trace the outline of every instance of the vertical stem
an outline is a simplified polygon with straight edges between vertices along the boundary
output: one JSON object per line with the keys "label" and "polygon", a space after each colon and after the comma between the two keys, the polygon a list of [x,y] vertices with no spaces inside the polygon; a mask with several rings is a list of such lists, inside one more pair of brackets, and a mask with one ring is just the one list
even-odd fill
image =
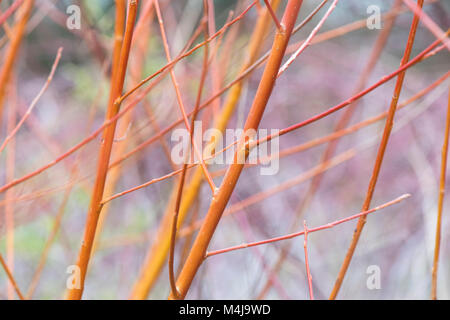
{"label": "vertical stem", "polygon": [[450,91],[449,89],[448,103],[446,120],[445,133],[444,141],[442,149],[441,162],[440,183],[439,190],[438,209],[436,230],[435,243],[435,247],[433,264],[432,273],[432,280],[431,299],[436,300],[437,298],[437,277],[439,257],[440,250],[441,230],[441,225],[443,206],[445,191],[446,172],[447,162],[448,148],[450,125]]}
{"label": "vertical stem", "polygon": [[[107,174],[117,121],[115,121],[105,128],[103,132],[102,141],[99,152],[98,165],[96,179],[89,208],[83,240],[79,253],[77,265],[80,269],[80,288],[69,289],[67,298],[71,300],[81,299],[86,275],[99,216],[101,211],[101,203],[105,186],[105,182]],[[129,54],[137,10],[137,0],[130,0],[128,8],[128,15],[123,43],[121,49],[117,72],[114,72],[114,79],[111,91],[107,113],[106,120],[111,119],[118,114],[121,100],[116,100],[121,97],[126,72]]]}
{"label": "vertical stem", "polygon": [[[131,299],[145,299],[156,281],[167,258],[170,247],[170,234],[173,211],[173,196],[170,201],[158,230],[156,239],[149,249],[138,278],[130,295]],[[268,31],[271,21],[269,13],[265,10],[258,19],[248,47],[248,52],[240,70],[241,74],[247,70],[257,59],[262,47],[264,38]],[[197,196],[204,178],[203,170],[201,167],[197,167],[186,187],[180,206],[178,218],[178,227],[182,224]],[[225,130],[226,126],[234,111],[242,91],[243,81],[240,81],[232,86],[218,117],[214,121],[214,127],[222,132]],[[271,3],[274,9],[279,6],[280,0],[273,0]],[[207,148],[212,149],[217,142],[213,139],[209,143]],[[178,191],[174,189],[174,194]]]}
{"label": "vertical stem", "polygon": [[[395,17],[386,22],[382,30],[377,38],[368,61],[358,80],[354,93],[358,93],[365,88],[370,75],[373,71],[387,41],[395,21]],[[305,211],[309,206],[321,184],[324,174],[319,174],[314,177],[309,185],[304,197],[297,204],[295,217],[292,225],[291,230],[295,230],[298,226]],[[273,268],[263,288],[257,298],[263,299],[271,287],[272,274],[278,272],[286,258],[289,252],[292,243],[288,242],[282,247],[280,255]],[[356,101],[343,111],[334,129],[334,133],[347,127],[357,107],[358,101]],[[333,156],[338,145],[339,140],[336,139],[327,144],[326,148],[321,157],[320,166],[324,168],[329,161]],[[401,0],[396,0],[391,8],[391,12],[395,12],[401,4]]]}
{"label": "vertical stem", "polygon": [[312,285],[312,277],[310,271],[309,263],[307,246],[308,236],[308,229],[306,223],[306,219],[304,222],[304,247],[305,261],[305,265],[307,277],[309,292],[310,300],[314,300],[313,290]]}
{"label": "vertical stem", "polygon": [[[363,206],[362,207],[362,211],[368,210],[371,202],[378,178],[387,145],[393,125],[398,102],[406,72],[402,71],[398,76],[390,106],[384,129],[382,139],[379,146],[375,163]],[[330,299],[335,299],[338,293],[353,255],[363,229],[366,221],[366,216],[363,216],[358,219],[356,230],[354,232],[352,240],[343,263],[340,270],[334,286],[330,295]],[[405,65],[409,60],[412,49],[419,20],[419,16],[414,15],[410,30],[406,47],[400,65],[401,66]],[[423,0],[418,0],[417,2],[421,9],[423,5]]]}
{"label": "vertical stem", "polygon": [[3,65],[0,72],[0,121],[2,116],[3,107],[7,84],[10,78],[13,67],[16,61],[20,45],[22,41],[25,32],[25,28],[33,7],[34,0],[26,0],[22,5],[18,12],[20,19],[13,31],[14,36],[11,40],[11,42],[5,54]]}
{"label": "vertical stem", "polygon": [[[183,165],[176,198],[174,215],[173,215],[171,235],[168,267],[169,265],[169,277],[171,289],[175,296],[178,298],[178,292],[176,286],[176,282],[174,268],[174,264],[175,246],[178,221],[182,196],[186,175],[187,165],[189,160],[190,152],[186,152],[185,162]],[[190,133],[189,133],[191,145],[194,143],[194,125],[199,109],[202,94],[207,74],[208,66],[209,44],[206,44],[204,48],[204,53],[202,70],[193,114],[191,118],[190,129]],[[208,19],[208,2],[204,0],[204,17]],[[205,24],[205,40],[209,37],[207,26]]]}
{"label": "vertical stem", "polygon": [[[189,123],[188,118],[179,87],[178,82],[175,76],[175,73],[172,67],[169,71],[172,82],[175,90],[176,96],[180,111],[181,111],[186,128],[190,131]],[[154,4],[156,11],[159,25],[160,25],[161,36],[163,41],[164,49],[168,63],[170,63],[174,60],[172,60],[169,48],[168,43],[161,12],[158,0],[154,0]],[[212,178],[207,168],[202,156],[196,143],[193,141],[192,146],[198,159],[199,158],[201,163],[201,167],[213,193],[215,192],[215,186]]]}
{"label": "vertical stem", "polygon": [[[198,270],[204,259],[207,248],[225,208],[231,196],[244,165],[239,159],[247,158],[249,151],[249,145],[244,136],[240,142],[234,157],[235,161],[228,169],[220,188],[213,198],[206,216],[198,235],[195,240],[192,248],[181,272],[177,282],[177,288],[181,298],[185,297]],[[244,127],[244,132],[257,129],[274,86],[279,69],[295,22],[303,0],[289,0],[281,22],[282,30],[277,30],[270,55],[259,85],[251,108]],[[174,299],[175,297],[172,293],[168,299]]]}
{"label": "vertical stem", "polygon": [[124,29],[125,28],[126,12],[126,0],[115,0],[116,9],[115,14],[115,19],[113,51],[111,69],[111,88],[113,87],[115,78],[119,64],[121,50],[122,46]]}

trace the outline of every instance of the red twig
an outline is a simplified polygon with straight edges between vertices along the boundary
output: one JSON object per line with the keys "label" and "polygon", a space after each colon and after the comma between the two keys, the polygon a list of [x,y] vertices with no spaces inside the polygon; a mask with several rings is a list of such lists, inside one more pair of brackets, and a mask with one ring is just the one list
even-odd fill
{"label": "red twig", "polygon": [[412,66],[419,62],[424,58],[442,41],[437,40],[428,47],[414,58],[407,63],[403,65],[398,69],[392,73],[383,77],[376,83],[339,104],[319,114],[299,123],[293,125],[284,129],[280,130],[278,134],[268,135],[264,138],[260,139],[254,143],[256,145],[265,142],[305,126],[311,123],[319,120],[349,105],[353,102],[357,100],[379,87],[379,86],[392,79]]}
{"label": "red twig", "polygon": [[445,32],[422,10],[422,8],[410,0],[402,0],[405,4],[415,15],[419,16],[419,18],[424,24],[429,31],[438,39],[442,41],[449,51],[450,51],[450,41],[447,36]]}
{"label": "red twig", "polygon": [[[378,87],[419,62],[435,54],[444,48],[438,46],[441,40],[436,40],[427,48],[406,64],[390,74],[380,79],[377,83],[353,96],[340,104],[324,112],[304,121],[291,126],[280,131],[280,135],[290,132],[322,118],[345,107],[365,95],[374,90]],[[146,93],[140,95],[115,116],[108,120],[88,137],[49,163],[34,171],[11,182],[0,187],[0,193],[35,176],[52,167],[78,150],[86,144],[94,139],[107,127],[113,123],[127,112],[134,108]],[[178,125],[183,122],[183,119],[179,119],[167,127],[161,130],[162,131],[126,154],[122,158],[111,163],[110,167],[117,165],[134,153],[140,150],[149,144],[155,141]],[[211,103],[211,101],[228,89],[235,83],[245,77],[246,74],[239,76],[236,80],[227,85],[218,93],[216,93],[199,107],[199,111],[205,108]],[[258,140],[258,144],[269,140],[276,137],[273,135],[268,135],[266,138]],[[191,116],[192,112],[186,115]]]}
{"label": "red twig", "polygon": [[282,27],[273,9],[268,0],[264,0],[265,3],[268,10],[278,30],[281,31],[282,29]]}
{"label": "red twig", "polygon": [[11,283],[14,289],[21,300],[25,300],[25,299],[18,286],[12,274],[4,260],[2,255],[0,253],[0,263],[4,269],[7,275],[7,276]]}
{"label": "red twig", "polygon": [[[384,128],[382,137],[378,149],[365,198],[364,202],[362,206],[362,210],[367,210],[370,206],[384,159],[385,153],[389,140],[394,122],[394,119],[397,108],[399,98],[406,72],[401,72],[398,76],[395,86]],[[366,222],[366,216],[359,217],[359,219],[350,244],[330,295],[330,299],[335,299],[339,291],[351,261]],[[416,14],[413,18],[409,32],[407,43],[405,47],[404,53],[399,66],[404,66],[408,64],[414,42],[419,20],[418,16]],[[423,6],[423,0],[417,0],[418,5]]]}
{"label": "red twig", "polygon": [[6,146],[7,144],[14,136],[26,120],[41,97],[48,87],[53,78],[55,71],[61,57],[61,54],[63,49],[61,46],[58,50],[57,55],[54,62],[47,80],[42,88],[38,94],[33,100],[26,112],[16,126],[8,135],[5,139],[0,147],[0,152],[2,152]]}
{"label": "red twig", "polygon": [[306,224],[306,220],[304,220],[304,245],[305,261],[305,265],[307,276],[309,292],[310,299],[313,300],[314,300],[313,290],[312,285],[312,278],[310,270],[308,257],[307,242],[307,238],[309,230],[308,229]]}
{"label": "red twig", "polygon": [[6,10],[0,17],[0,25],[2,25],[21,4],[24,1],[22,0],[17,0]]}
{"label": "red twig", "polygon": [[[233,251],[266,244],[286,240],[303,235],[304,235],[304,230],[279,237],[276,237],[260,241],[252,242],[213,251],[206,252],[205,258],[208,258],[212,256]],[[332,228],[335,226],[360,217],[364,216],[400,202],[410,197],[410,194],[405,194],[391,201],[381,205],[369,210],[361,212],[343,219],[332,222],[315,228],[309,229],[307,233],[311,233],[326,229]]]}
{"label": "red twig", "polygon": [[255,0],[240,14],[237,17],[226,24],[213,35],[204,41],[198,44],[194,47],[185,53],[179,56],[151,75],[142,80],[140,83],[126,93],[122,95],[121,100],[123,100],[129,96],[149,81],[165,71],[166,70],[171,68],[177,63],[184,58],[190,56],[194,52],[203,46],[210,42],[223,33],[232,25],[243,18],[248,11],[256,4],[258,0]]}
{"label": "red twig", "polygon": [[[188,131],[191,132],[190,123],[189,125],[188,116],[186,113],[184,104],[182,99],[181,94],[175,74],[173,69],[170,69],[170,74],[173,85],[175,89],[177,101],[179,105],[180,110],[182,114],[184,123]],[[172,61],[169,48],[165,30],[161,13],[159,5],[158,0],[155,0],[154,3],[160,27],[164,48],[169,65]],[[216,188],[212,178],[208,170],[201,154],[195,141],[191,136],[191,141],[193,149],[197,156],[201,162],[201,166],[205,175],[207,181],[210,186],[213,194]],[[198,112],[198,105],[194,111]]]}
{"label": "red twig", "polygon": [[[187,153],[182,169],[181,176],[178,187],[175,205],[175,210],[172,223],[171,238],[169,253],[169,277],[171,289],[175,296],[178,297],[178,291],[176,287],[176,281],[174,269],[175,244],[177,236],[177,228],[182,196],[187,170],[189,153]],[[189,133],[191,144],[195,149],[193,134],[194,136],[194,125],[201,99],[208,68],[208,60],[209,46],[205,45],[204,50],[203,65],[193,115],[190,124],[186,127],[190,130]],[[215,192],[215,187],[210,174],[205,165],[203,158],[201,158],[201,164],[204,171],[205,175],[213,188],[213,192]],[[158,0],[155,0],[156,11],[162,27],[162,22],[161,15],[159,8]],[[208,5],[207,1],[204,1],[204,17],[208,20]],[[205,38],[208,38],[208,32],[205,25]]]}

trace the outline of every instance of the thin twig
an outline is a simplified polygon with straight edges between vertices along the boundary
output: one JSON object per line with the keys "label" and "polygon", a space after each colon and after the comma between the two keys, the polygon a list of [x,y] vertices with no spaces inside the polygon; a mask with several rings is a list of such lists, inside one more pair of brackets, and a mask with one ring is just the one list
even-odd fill
{"label": "thin twig", "polygon": [[437,39],[441,40],[448,50],[450,51],[450,41],[445,33],[427,14],[422,10],[422,6],[416,5],[413,1],[409,0],[402,0],[405,4],[415,15],[420,17],[419,19],[423,22],[426,27]]}
{"label": "thin twig", "polygon": [[282,30],[282,26],[279,21],[271,5],[268,0],[264,0],[266,6],[268,11],[270,14],[278,30],[280,31]]}
{"label": "thin twig", "polygon": [[[149,247],[147,255],[138,278],[136,281],[131,294],[131,299],[145,299],[155,283],[157,278],[161,271],[168,254],[170,237],[170,230],[171,226],[170,222],[173,212],[173,201],[170,200],[161,223],[158,229],[155,242]],[[267,33],[269,28],[270,18],[266,10],[263,11],[258,18],[255,29],[253,32],[247,49],[248,53],[245,58],[241,67],[241,71],[245,71],[257,58],[264,42],[264,37]],[[242,77],[237,81],[233,81],[229,87],[230,91],[218,116],[214,121],[213,127],[223,132],[232,115],[241,94],[244,78]],[[186,188],[185,194],[181,201],[178,218],[178,227],[182,224],[189,210],[197,195],[204,178],[203,169],[197,167],[197,169],[193,174]],[[206,102],[199,106],[199,110],[204,107],[209,106],[215,107],[211,104],[225,91],[221,90]],[[272,8],[277,8],[280,2],[279,0],[272,0]],[[208,143],[206,147],[212,149],[217,142],[213,140]],[[130,155],[135,151],[145,146],[145,142],[127,154]],[[163,138],[164,132],[160,132],[159,138]],[[191,168],[196,165],[188,165],[187,169]]]}
{"label": "thin twig", "polygon": [[[190,132],[191,130],[188,119],[188,115],[186,113],[183,101],[177,80],[173,69],[170,69],[169,71],[171,78],[176,94],[177,101],[187,130]],[[163,41],[165,53],[169,64],[173,61],[171,57],[165,30],[161,13],[158,0],[154,0],[154,3],[158,19],[158,22],[160,26],[161,34]],[[216,190],[216,187],[210,174],[203,159],[203,157],[198,148],[198,147],[191,135],[191,140],[192,146],[197,156],[201,162],[201,166],[208,182],[213,194]],[[198,112],[198,106],[195,111]]]}
{"label": "thin twig", "polygon": [[449,89],[448,103],[446,119],[444,142],[442,147],[440,181],[439,189],[438,208],[435,241],[435,246],[433,263],[432,274],[432,280],[431,299],[436,300],[437,298],[437,281],[439,258],[440,251],[441,231],[441,226],[443,206],[445,192],[447,160],[448,152],[449,139],[450,127],[450,91]]}
{"label": "thin twig", "polygon": [[[367,126],[383,119],[388,116],[388,110],[370,118],[355,124],[350,127],[342,129],[326,136],[314,139],[292,147],[270,156],[259,160],[257,164],[246,164],[246,167],[249,167],[270,161],[273,158],[281,158],[295,153],[302,152],[311,148],[327,142],[335,140],[343,136],[350,134]],[[181,173],[182,169],[178,169],[157,178],[154,178],[142,184],[110,196],[102,201],[103,205],[113,200],[143,188],[145,188],[151,185],[165,180]],[[397,109],[402,109],[423,96],[438,86],[450,76],[450,71],[449,71],[427,87],[408,99],[402,102],[398,105]],[[229,149],[237,143],[233,142],[221,150],[216,152],[209,157],[204,158],[205,161],[212,160],[218,155]],[[214,177],[221,176],[225,173],[226,169],[211,172]],[[265,143],[276,137],[274,136],[267,138],[261,138],[265,141],[259,140],[255,143],[257,144]],[[187,169],[189,169],[199,165],[199,162],[188,165]]]}
{"label": "thin twig", "polygon": [[[367,85],[368,79],[381,55],[392,29],[395,21],[395,16],[387,21],[377,38],[374,45],[367,63],[360,75],[354,92],[358,92],[364,89]],[[291,230],[295,230],[300,223],[301,218],[313,199],[323,179],[323,174],[319,174],[314,177],[309,185],[305,195],[301,198],[296,207],[296,212],[291,225]],[[341,115],[335,126],[335,132],[340,131],[346,127],[350,121],[353,114],[357,107],[358,100],[347,108]],[[337,147],[339,139],[332,139],[326,147],[321,157],[321,163],[326,163],[333,155]],[[276,273],[281,267],[291,247],[290,242],[282,246],[280,254],[271,273]],[[270,275],[257,298],[262,300],[270,288],[271,284]],[[401,3],[401,0],[396,0],[388,13],[396,12]]]}
{"label": "thin twig", "polygon": [[25,0],[15,0],[8,8],[8,9],[3,12],[0,16],[0,24],[1,26],[22,3]]}
{"label": "thin twig", "polygon": [[280,69],[278,73],[277,77],[281,76],[281,75],[293,62],[311,43],[312,40],[317,33],[335,8],[339,0],[334,0],[327,11],[319,22],[316,26],[312,31],[305,41],[303,41],[301,45],[295,52],[284,64]]}
{"label": "thin twig", "polygon": [[[405,74],[405,72],[401,72],[398,76],[385,125],[382,138],[378,149],[376,158],[365,199],[362,208],[363,212],[369,208],[375,189],[383,161],[385,152],[389,139],[393,125],[395,113],[396,113],[398,101],[401,91]],[[338,275],[334,286],[330,295],[330,299],[335,299],[338,293],[351,261],[366,221],[366,216],[360,217],[350,245]],[[419,21],[419,16],[414,15],[409,34],[407,44],[400,64],[403,67],[409,64],[408,63],[414,42],[416,32]],[[418,4],[421,8],[423,5],[423,0],[418,0]]]}
{"label": "thin twig", "polygon": [[[171,289],[176,299],[180,296],[176,287],[176,280],[174,270],[174,264],[175,246],[177,235],[178,218],[180,210],[182,196],[188,162],[189,153],[187,151],[185,161],[183,165],[176,198],[175,207],[172,224],[170,248],[169,253],[169,276]],[[204,53],[202,70],[193,114],[191,118],[189,137],[190,136],[191,145],[194,146],[194,125],[200,104],[208,69],[208,63],[209,47],[208,44],[204,46]],[[208,2],[204,0],[204,15],[205,19],[208,19]],[[208,29],[205,25],[205,38],[209,38]],[[155,0],[155,5],[158,6],[158,0]],[[206,166],[202,158],[202,164]],[[215,193],[215,185],[213,191]],[[159,9],[157,6],[157,13]],[[211,180],[213,179],[209,176]]]}
{"label": "thin twig", "polygon": [[[58,163],[68,157],[94,139],[107,127],[111,125],[125,114],[134,108],[145,96],[152,88],[151,85],[142,93],[127,105],[117,115],[106,121],[97,129],[87,137],[64,153],[60,155],[52,161],[35,170],[0,187],[0,193],[23,182],[40,174]],[[159,139],[175,127],[183,122],[183,119],[179,119],[170,125],[162,130],[156,135],[148,139],[122,157],[113,162],[110,167],[116,166],[132,155]],[[325,41],[337,36],[342,36],[348,32],[356,30],[365,26],[366,20],[365,19],[346,25],[333,30],[323,33],[323,37],[320,37],[320,33],[316,38],[316,42]],[[205,102],[198,108],[201,110],[209,106],[212,101],[232,87],[244,78],[254,69],[268,58],[265,54],[262,58],[257,61],[243,73],[224,87],[221,91],[215,93]],[[421,57],[425,59],[442,50],[442,46],[433,51],[429,51]],[[167,72],[166,65],[161,73]],[[433,44],[432,47],[434,48],[437,46]],[[191,116],[192,112],[186,115]],[[387,82],[390,78],[385,80]],[[160,80],[161,78],[156,79]]]}
{"label": "thin twig", "polygon": [[[285,235],[264,240],[242,244],[218,250],[210,251],[206,253],[205,258],[233,251],[266,244],[291,239],[305,234],[304,230],[298,232]],[[333,222],[314,228],[308,229],[308,233],[312,233],[326,229],[332,228],[335,226],[360,217],[364,216],[400,202],[411,196],[409,194],[405,194],[393,200],[376,207],[372,209],[361,212],[343,219],[337,220]]]}
{"label": "thin twig", "polygon": [[20,8],[16,13],[20,15],[20,19],[15,26],[13,32],[13,37],[4,57],[3,65],[0,71],[0,121],[2,116],[3,107],[7,84],[11,76],[11,74],[17,58],[19,49],[25,33],[25,28],[31,13],[34,4],[34,0],[25,0]]}
{"label": "thin twig", "polygon": [[7,276],[11,283],[14,289],[21,300],[25,300],[25,299],[18,286],[13,276],[4,260],[0,252],[0,263],[4,269],[7,275]]}
{"label": "thin twig", "polygon": [[241,14],[239,14],[236,18],[232,20],[227,24],[226,24],[213,35],[204,41],[198,44],[194,47],[185,53],[172,60],[167,64],[163,67],[151,75],[144,79],[137,85],[133,88],[128,91],[120,97],[121,102],[149,81],[165,71],[166,69],[170,69],[177,63],[184,58],[190,56],[194,52],[200,48],[213,40],[224,32],[232,25],[243,18],[252,7],[256,4],[258,0],[254,0]]}
{"label": "thin twig", "polygon": [[307,277],[309,292],[310,300],[314,300],[313,290],[312,283],[312,278],[309,265],[308,254],[307,243],[308,237],[307,237],[309,231],[306,224],[306,220],[304,220],[304,247],[305,261],[305,265]]}
{"label": "thin twig", "polygon": [[63,48],[61,46],[58,50],[56,57],[53,64],[49,75],[44,85],[32,102],[28,108],[26,112],[16,126],[8,135],[5,139],[0,147],[0,152],[2,152],[8,143],[14,136],[26,120],[34,108],[41,97],[48,87],[53,78],[55,71],[60,59]]}

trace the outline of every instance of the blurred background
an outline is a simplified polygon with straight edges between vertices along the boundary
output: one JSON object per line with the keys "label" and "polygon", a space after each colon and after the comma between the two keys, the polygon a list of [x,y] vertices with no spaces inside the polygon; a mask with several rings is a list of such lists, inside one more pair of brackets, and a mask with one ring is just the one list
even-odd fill
{"label": "blurred background", "polygon": [[[0,155],[0,182],[2,186],[49,163],[94,132],[104,121],[108,98],[115,11],[114,0],[36,0],[7,89],[0,132],[2,141],[25,113],[31,102],[45,83],[59,47],[65,48],[53,79],[24,124]],[[366,225],[338,297],[342,299],[428,299],[430,295],[441,159],[449,85],[448,78],[430,91],[398,111],[371,206],[382,204],[406,193],[412,194],[409,199],[368,216]],[[281,158],[279,173],[263,177],[257,167],[245,168],[226,210],[234,212],[222,218],[210,245],[211,250],[282,235],[303,229],[303,219],[311,228],[358,213],[363,203],[384,126],[382,119],[342,137],[333,153],[340,160],[323,173],[318,188],[299,216],[299,206],[306,201],[312,180],[299,178],[318,167],[327,146],[327,142]],[[97,153],[102,138],[98,136],[75,153],[47,170],[0,195],[0,252],[7,258],[7,231],[5,220],[8,213],[13,216],[13,263],[11,268],[20,288],[34,299],[61,299],[65,292],[68,265],[75,264],[83,233],[97,164]],[[366,28],[369,5],[379,6],[382,16],[391,10],[394,0],[340,0],[316,37],[360,20],[360,26],[310,45],[277,81],[260,126],[267,129],[281,129],[311,117],[351,97],[357,89],[378,39],[390,20],[382,18],[380,30]],[[128,299],[167,208],[177,178],[169,178],[113,200],[109,203],[101,234],[91,260],[84,295],[85,299]],[[187,299],[309,299],[304,259],[303,236],[292,239],[209,257],[201,267],[188,294]],[[119,126],[113,152],[122,145],[124,155],[181,117],[170,76],[164,76],[133,110],[127,123]],[[211,65],[205,83],[202,102],[237,77],[246,58],[248,45],[264,2],[260,2],[210,44]],[[315,297],[320,300],[328,298],[350,242],[356,224],[354,220],[330,229],[310,234],[308,238],[308,253]],[[122,162],[113,193],[120,192],[165,175],[181,167],[171,163],[166,151],[174,145],[170,132]],[[156,13],[151,9],[141,26],[140,37],[134,37],[125,85],[126,90],[167,64]],[[161,0],[160,5],[172,57],[176,57],[184,48],[198,27],[203,15],[202,0]],[[365,88],[399,68],[413,15],[401,5],[374,69],[367,76]],[[444,76],[449,71],[450,55],[445,49],[407,71],[399,103],[406,101]],[[202,68],[203,52],[202,48],[176,64],[175,71],[186,109],[194,109]],[[395,78],[359,100],[348,126],[354,125],[388,110],[395,84]],[[345,109],[280,138],[280,151],[332,134]],[[444,205],[438,284],[438,298],[450,299],[449,200]],[[262,74],[264,63],[243,80],[241,97],[227,128],[242,128]],[[246,9],[251,0],[215,0],[213,33]],[[425,11],[445,32],[450,26],[450,2],[442,0],[424,2]],[[205,182],[188,215],[188,221],[195,221],[205,215],[211,200],[211,191]],[[170,290],[166,263],[148,298],[165,300]],[[325,5],[289,42],[293,45],[306,38],[324,15],[331,1]],[[420,23],[412,53],[413,58],[435,40],[434,36]],[[226,100],[226,92],[198,115],[207,126]],[[67,8],[73,4],[80,8],[81,30],[66,27]],[[367,287],[368,266],[379,266],[382,288],[371,290]],[[176,266],[182,263],[191,240],[184,235],[176,242]],[[298,24],[320,4],[320,0],[305,0],[300,11]],[[261,44],[260,56],[270,49],[276,27],[272,23]],[[5,26],[1,32],[0,48],[2,64],[9,44]],[[0,299],[8,299],[7,280],[2,269],[0,273]],[[275,273],[271,273],[282,251],[287,249],[287,255]],[[0,10],[4,13],[14,1],[2,0]],[[280,19],[287,1],[282,0],[276,12]],[[255,195],[263,196],[242,206],[241,202]],[[219,171],[227,166],[211,165],[211,171]],[[140,13],[150,0],[141,0]],[[204,41],[201,34],[191,46]],[[270,288],[265,288],[269,278],[274,279]],[[222,177],[218,175],[214,181],[219,186]],[[6,22],[14,25],[14,14]]]}

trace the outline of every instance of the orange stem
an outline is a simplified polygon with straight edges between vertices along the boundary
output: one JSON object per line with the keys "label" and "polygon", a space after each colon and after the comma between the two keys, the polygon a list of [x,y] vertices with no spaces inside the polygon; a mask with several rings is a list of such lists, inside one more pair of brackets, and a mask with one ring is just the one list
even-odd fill
{"label": "orange stem", "polygon": [[[386,149],[394,122],[394,118],[397,108],[398,101],[401,91],[405,75],[405,71],[402,71],[398,76],[385,125],[382,138],[378,150],[373,170],[365,200],[362,209],[364,211],[369,209],[380,171]],[[355,231],[349,248],[336,280],[335,284],[330,295],[330,299],[335,299],[338,293],[351,261],[366,221],[366,216],[362,216],[358,220],[357,226]],[[407,43],[403,57],[399,66],[403,67],[407,65],[409,60],[413,45],[418,24],[419,24],[419,16],[414,15],[409,34]],[[421,8],[423,5],[423,0],[416,1]]]}
{"label": "orange stem", "polygon": [[[244,165],[241,160],[247,158],[249,153],[248,141],[244,135],[239,145],[234,157],[235,161],[229,168],[218,191],[214,196],[204,222],[194,243],[177,281],[177,285],[180,299],[185,297],[195,276],[197,271],[204,259],[204,255],[218,223],[234,189]],[[244,132],[257,129],[272,91],[275,84],[277,74],[295,23],[302,1],[303,0],[289,0],[281,24],[283,28],[277,31],[270,56],[262,77],[246,122],[244,126]],[[169,299],[179,298],[172,293],[169,297]]]}
{"label": "orange stem", "polygon": [[[99,215],[101,211],[101,202],[104,190],[112,146],[114,141],[115,130],[117,121],[115,121],[103,131],[102,143],[99,152],[97,175],[89,208],[83,240],[79,253],[77,264],[80,271],[80,288],[73,288],[68,291],[67,298],[70,300],[76,300],[81,299],[84,288],[84,284],[96,231]],[[113,72],[115,77],[111,91],[106,119],[110,119],[118,114],[120,106],[119,98],[123,89],[132,37],[133,36],[134,26],[137,10],[137,0],[130,0],[128,8],[128,14],[124,38],[120,54],[120,58],[117,72]]]}
{"label": "orange stem", "polygon": [[439,258],[440,249],[441,231],[441,226],[443,206],[445,191],[446,172],[449,140],[450,124],[450,91],[449,91],[447,112],[446,121],[444,141],[442,149],[440,180],[438,206],[437,222],[436,227],[435,246],[433,263],[432,274],[432,280],[431,299],[436,300],[437,298],[437,278]]}

